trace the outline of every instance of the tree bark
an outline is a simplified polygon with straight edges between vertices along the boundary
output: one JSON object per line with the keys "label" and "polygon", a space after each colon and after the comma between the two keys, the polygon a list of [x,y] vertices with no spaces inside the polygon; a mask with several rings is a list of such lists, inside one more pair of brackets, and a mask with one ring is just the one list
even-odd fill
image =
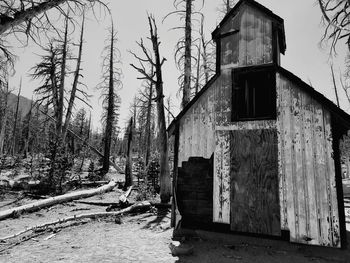
{"label": "tree bark", "polygon": [[95,189],[79,191],[70,193],[69,194],[61,195],[38,201],[33,203],[24,205],[19,207],[9,209],[4,211],[0,211],[0,220],[5,219],[14,215],[18,215],[24,212],[29,212],[37,210],[46,207],[54,205],[61,203],[92,196],[106,192],[112,190],[116,185],[116,181],[111,181],[110,183],[101,187]]}

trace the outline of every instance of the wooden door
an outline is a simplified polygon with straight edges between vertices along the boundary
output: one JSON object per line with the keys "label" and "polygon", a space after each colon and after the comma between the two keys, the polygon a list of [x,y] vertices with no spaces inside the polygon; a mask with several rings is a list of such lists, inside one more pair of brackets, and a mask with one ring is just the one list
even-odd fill
{"label": "wooden door", "polygon": [[230,170],[231,184],[231,230],[235,231],[280,236],[281,232],[280,223],[279,189],[278,188],[278,160],[277,129],[258,129],[256,130],[241,130],[231,131],[231,166]]}

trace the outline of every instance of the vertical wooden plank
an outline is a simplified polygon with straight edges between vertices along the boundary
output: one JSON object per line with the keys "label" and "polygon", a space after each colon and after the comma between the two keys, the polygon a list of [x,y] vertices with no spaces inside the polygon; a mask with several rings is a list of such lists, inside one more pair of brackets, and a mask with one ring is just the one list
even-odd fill
{"label": "vertical wooden plank", "polygon": [[302,104],[302,100],[301,93],[298,87],[291,85],[292,101],[292,109],[293,127],[294,133],[293,137],[294,153],[294,158],[293,162],[294,170],[293,176],[294,180],[294,191],[295,205],[297,220],[297,224],[296,239],[300,242],[304,241],[307,234],[306,214],[305,195],[305,191],[304,187],[306,182],[305,180],[304,167],[304,161],[303,157],[304,149],[304,134],[303,123]]}
{"label": "vertical wooden plank", "polygon": [[193,107],[185,114],[188,115],[188,134],[188,141],[187,141],[189,149],[187,153],[188,153],[186,160],[187,162],[189,157],[193,156],[193,150],[194,146],[192,142],[193,134],[193,118],[194,116],[193,111]]}
{"label": "vertical wooden plank", "polygon": [[216,108],[215,101],[215,90],[217,85],[217,81],[215,81],[212,88],[208,90],[208,111],[209,111],[207,115],[208,117],[208,125],[207,144],[207,158],[211,156],[215,149],[215,121],[216,123],[215,116],[215,106]]}
{"label": "vertical wooden plank", "polygon": [[206,146],[207,128],[206,115],[205,110],[206,104],[205,104],[207,93],[206,91],[202,98],[200,98],[200,104],[199,102],[200,108],[200,128],[202,136],[200,136],[199,141],[200,152],[200,156],[206,157]]}
{"label": "vertical wooden plank", "polygon": [[326,160],[328,180],[328,191],[329,201],[330,217],[330,221],[332,236],[332,241],[331,246],[340,248],[341,244],[340,232],[339,217],[337,196],[337,192],[335,178],[335,165],[333,157],[333,150],[332,146],[333,140],[331,129],[331,117],[329,111],[323,110],[324,120],[325,142],[326,153],[327,152],[326,156]]}
{"label": "vertical wooden plank", "polygon": [[328,198],[326,178],[327,178],[325,149],[324,136],[324,132],[323,111],[322,107],[319,103],[315,102],[314,122],[315,134],[314,132],[315,140],[315,146],[316,153],[314,157],[316,165],[316,180],[315,184],[316,190],[318,194],[318,207],[320,231],[320,245],[327,246],[331,244],[332,237],[328,221],[329,223],[330,218],[329,211],[329,202]]}
{"label": "vertical wooden plank", "polygon": [[285,142],[285,126],[284,122],[285,122],[286,115],[285,111],[288,110],[288,106],[287,95],[283,86],[283,81],[279,73],[277,73],[276,77],[277,107],[277,122],[278,144],[278,153],[279,189],[280,204],[281,224],[281,230],[288,230],[287,210],[286,197],[286,189],[285,168],[285,150],[284,146]]}
{"label": "vertical wooden plank", "polygon": [[201,130],[199,128],[199,115],[198,113],[199,109],[199,105],[198,100],[193,106],[193,124],[192,139],[193,147],[192,152],[192,156],[201,156],[199,153],[199,141],[201,134],[200,135]]}
{"label": "vertical wooden plank", "polygon": [[290,241],[296,241],[296,222],[295,218],[296,212],[294,206],[294,199],[293,168],[293,162],[292,157],[294,148],[292,144],[292,140],[294,135],[292,130],[292,126],[291,119],[292,119],[291,112],[291,95],[289,83],[282,77],[282,83],[281,87],[283,90],[284,102],[283,107],[284,119],[283,117],[284,135],[284,142],[281,144],[284,149],[284,168],[286,188],[286,192],[285,199],[287,214],[288,227],[290,232]]}
{"label": "vertical wooden plank", "polygon": [[185,121],[184,123],[184,118],[179,121],[179,152],[178,163],[178,167],[181,167],[184,160],[183,155],[184,157],[185,147],[185,131],[184,127]]}
{"label": "vertical wooden plank", "polygon": [[215,138],[216,144],[214,158],[214,168],[213,201],[213,221],[219,223],[223,223],[230,224],[230,133],[227,131],[215,131]]}
{"label": "vertical wooden plank", "polygon": [[307,243],[316,245],[319,244],[319,228],[317,210],[318,207],[317,202],[317,193],[315,190],[315,170],[316,168],[314,164],[314,143],[313,139],[314,129],[313,120],[314,108],[313,101],[309,95],[304,94],[303,99],[304,124],[305,156],[305,166],[306,180],[307,190],[308,218],[308,227],[307,240],[311,240]]}

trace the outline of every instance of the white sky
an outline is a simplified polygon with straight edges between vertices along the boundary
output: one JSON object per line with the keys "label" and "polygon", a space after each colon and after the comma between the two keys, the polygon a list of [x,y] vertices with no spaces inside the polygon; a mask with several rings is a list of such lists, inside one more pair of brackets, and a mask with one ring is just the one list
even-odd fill
{"label": "white sky", "polygon": [[[135,42],[149,35],[146,11],[154,14],[158,23],[159,36],[161,41],[160,51],[162,56],[168,58],[163,68],[164,87],[166,95],[171,95],[176,105],[179,106],[179,99],[176,95],[178,89],[177,80],[179,73],[175,66],[174,58],[174,49],[177,39],[184,33],[180,30],[174,31],[169,29],[176,26],[181,26],[182,21],[175,16],[161,23],[164,16],[173,10],[173,0],[112,0],[109,4],[118,34],[119,41],[118,46],[122,54],[123,70],[123,89],[119,92],[122,100],[119,125],[123,128],[129,116],[129,107],[135,94],[141,86],[141,81],[136,79],[140,75],[128,64],[138,62],[127,51],[131,50],[137,53],[141,54]],[[321,12],[315,1],[295,0],[257,0],[262,4],[284,19],[285,25],[287,49],[286,55],[282,57],[282,66],[308,83],[310,79],[314,88],[335,102],[335,97],[331,77],[328,56],[329,48],[320,49],[319,44],[323,32],[323,28],[320,23]],[[94,89],[100,81],[101,71],[101,55],[110,19],[106,18],[99,23],[91,18],[86,24],[85,43],[83,54],[83,81],[89,88],[89,92],[93,95],[91,99],[94,128],[100,127],[101,103],[99,99],[99,92]],[[16,73],[11,80],[11,86],[18,87],[20,76],[23,77],[22,95],[30,98],[37,84],[28,77],[28,71],[38,60],[37,54],[43,53],[32,44],[27,47],[13,50],[19,58],[15,66]],[[206,31],[206,38],[211,37],[211,33],[220,21],[218,9],[223,0],[206,0],[202,11],[205,15]],[[345,42],[338,42],[338,55],[335,60],[334,65],[337,81],[339,78],[339,69],[343,70],[346,51]],[[349,111],[349,105],[342,90],[340,90],[341,106],[345,111]]]}

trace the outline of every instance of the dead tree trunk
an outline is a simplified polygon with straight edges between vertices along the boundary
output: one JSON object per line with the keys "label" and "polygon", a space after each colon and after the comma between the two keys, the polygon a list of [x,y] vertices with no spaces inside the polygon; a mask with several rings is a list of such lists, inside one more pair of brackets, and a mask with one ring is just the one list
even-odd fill
{"label": "dead tree trunk", "polygon": [[[140,57],[133,53],[134,57],[138,59],[142,66],[138,67],[132,64],[130,65],[134,68],[144,76],[140,79],[146,79],[150,81],[155,85],[156,91],[156,96],[155,100],[157,104],[157,113],[158,119],[157,119],[159,131],[159,140],[160,162],[160,197],[162,203],[166,203],[170,201],[171,191],[171,184],[169,167],[168,160],[168,150],[164,106],[163,82],[162,77],[162,65],[166,60],[164,57],[161,61],[160,56],[159,47],[160,43],[158,38],[157,29],[156,23],[154,17],[148,15],[148,19],[150,30],[150,39],[152,43],[153,55],[149,54],[147,49],[144,45],[142,40],[138,43],[143,52],[146,57],[146,59]],[[150,74],[146,72],[144,64],[141,62],[148,62],[150,66],[155,68],[155,74],[150,75]]]}
{"label": "dead tree trunk", "polygon": [[340,107],[339,99],[338,94],[337,87],[336,83],[335,78],[333,67],[333,65],[330,65],[332,77],[334,89],[336,98],[337,106]]}
{"label": "dead tree trunk", "polygon": [[[88,126],[88,132],[86,136],[86,139],[85,139],[84,143],[89,143],[90,136],[91,124],[91,111],[90,114]],[[85,145],[83,144],[82,146],[83,150],[83,154],[81,164],[79,168],[80,173],[82,170],[83,165],[85,160],[86,152],[85,148],[84,150]]]}
{"label": "dead tree trunk", "polygon": [[63,121],[64,101],[64,91],[65,87],[66,67],[67,55],[68,35],[68,15],[65,20],[65,30],[63,43],[62,48],[62,57],[60,75],[59,91],[58,112],[57,117],[58,121],[56,124],[56,132],[58,136],[58,138],[62,138],[62,129]]}
{"label": "dead tree trunk", "polygon": [[16,141],[17,143],[16,137],[16,133],[18,117],[19,105],[21,91],[22,85],[22,79],[21,77],[19,91],[17,96],[16,109],[14,119],[14,125],[12,137],[13,139],[12,143],[12,147],[11,152],[12,150],[12,155],[15,155],[16,151]]}
{"label": "dead tree trunk", "polygon": [[209,79],[209,73],[208,56],[208,50],[207,52],[208,43],[205,39],[204,32],[204,17],[201,18],[200,34],[200,38],[201,44],[200,44],[202,48],[201,55],[203,62],[203,68],[204,74],[205,84],[208,83]]}
{"label": "dead tree trunk", "polygon": [[107,115],[105,132],[104,141],[104,154],[102,172],[107,173],[109,169],[110,159],[110,152],[112,135],[113,129],[115,110],[114,108],[115,104],[115,100],[114,95],[115,97],[114,88],[114,40],[115,42],[114,33],[114,26],[112,22],[111,34],[109,62],[109,74],[108,97],[108,102]]}
{"label": "dead tree trunk", "polygon": [[152,108],[153,90],[153,83],[150,82],[149,89],[148,103],[147,108],[146,127],[146,146],[145,165],[147,166],[150,160],[151,142],[151,118]]}
{"label": "dead tree trunk", "polygon": [[201,47],[202,46],[198,45],[198,50],[197,59],[196,76],[195,90],[195,94],[197,94],[199,92],[200,88],[200,73],[201,63],[200,65],[201,61]]}
{"label": "dead tree trunk", "polygon": [[9,88],[9,84],[7,79],[6,87],[3,93],[4,93],[3,100],[3,115],[1,119],[0,139],[0,155],[2,155],[4,151],[4,144],[6,129],[8,114],[8,102]]}
{"label": "dead tree trunk", "polygon": [[96,189],[85,190],[69,193],[70,194],[61,195],[38,201],[37,202],[24,205],[6,210],[0,212],[0,220],[5,219],[14,215],[18,215],[24,212],[28,212],[37,210],[41,208],[51,206],[57,204],[74,200],[88,197],[103,193],[112,190],[116,186],[116,182],[112,181],[106,185],[100,187]]}
{"label": "dead tree trunk", "polygon": [[31,122],[32,118],[33,102],[33,98],[32,96],[31,102],[30,109],[27,115],[28,116],[27,123],[27,128],[25,136],[25,140],[24,151],[25,157],[28,157],[29,149],[29,144],[31,133]]}
{"label": "dead tree trunk", "polygon": [[190,102],[191,92],[191,56],[192,34],[192,26],[191,22],[192,10],[192,1],[194,0],[186,0],[186,5],[185,26],[185,40],[184,71],[183,96],[182,101],[182,108],[183,108]]}
{"label": "dead tree trunk", "polygon": [[126,189],[128,187],[132,186],[133,182],[132,165],[132,150],[133,130],[133,118],[131,118],[128,126],[127,133],[128,138],[127,141],[127,154],[126,158],[125,175],[125,182],[124,189]]}
{"label": "dead tree trunk", "polygon": [[77,89],[79,82],[80,73],[81,69],[81,65],[82,51],[83,45],[84,25],[85,18],[83,14],[83,17],[81,30],[79,48],[77,61],[76,65],[76,69],[74,73],[74,78],[71,92],[66,115],[65,122],[63,128],[62,140],[65,141],[65,140],[67,133],[67,129],[70,122],[73,108],[74,102],[76,95]]}

